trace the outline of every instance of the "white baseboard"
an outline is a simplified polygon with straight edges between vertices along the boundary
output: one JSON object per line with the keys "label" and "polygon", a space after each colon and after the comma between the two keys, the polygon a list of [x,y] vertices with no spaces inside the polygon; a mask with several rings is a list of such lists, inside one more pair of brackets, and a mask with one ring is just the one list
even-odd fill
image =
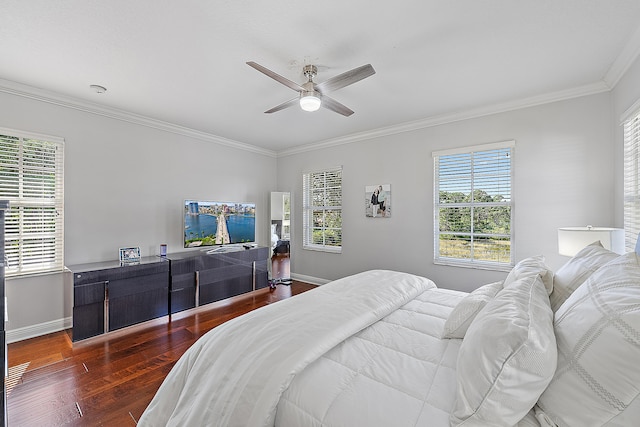
{"label": "white baseboard", "polygon": [[11,343],[52,333],[71,328],[72,326],[72,317],[69,317],[38,324],[6,331],[6,337],[7,343]]}
{"label": "white baseboard", "polygon": [[332,280],[323,279],[310,276],[301,275],[297,274],[291,273],[291,277],[292,279],[297,280],[316,285],[323,285],[330,282]]}

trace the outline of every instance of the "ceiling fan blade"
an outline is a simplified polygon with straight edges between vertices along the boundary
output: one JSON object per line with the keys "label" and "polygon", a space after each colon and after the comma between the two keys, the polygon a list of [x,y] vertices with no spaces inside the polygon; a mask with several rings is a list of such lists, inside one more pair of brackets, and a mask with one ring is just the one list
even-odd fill
{"label": "ceiling fan blade", "polygon": [[376,73],[374,69],[370,64],[368,64],[351,70],[329,79],[321,83],[315,85],[316,90],[322,93],[327,93],[344,87],[357,82]]}
{"label": "ceiling fan blade", "polygon": [[304,91],[304,88],[298,84],[270,70],[252,61],[246,62],[246,64],[250,66],[268,76],[286,86],[296,91]]}
{"label": "ceiling fan blade", "polygon": [[267,113],[273,113],[284,109],[290,107],[299,103],[299,97],[296,97],[292,99],[285,102],[266,111],[264,112]]}
{"label": "ceiling fan blade", "polygon": [[347,117],[353,114],[355,112],[350,109],[344,105],[333,99],[323,94],[321,106],[335,112]]}

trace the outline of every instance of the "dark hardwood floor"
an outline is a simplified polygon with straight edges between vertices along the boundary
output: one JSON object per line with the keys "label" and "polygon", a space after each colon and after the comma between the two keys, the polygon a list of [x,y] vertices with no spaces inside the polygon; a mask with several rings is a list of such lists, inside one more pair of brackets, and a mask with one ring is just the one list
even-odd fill
{"label": "dark hardwood floor", "polygon": [[188,311],[121,330],[73,344],[68,330],[10,344],[8,348],[8,360],[9,368],[7,405],[9,426],[134,426],[163,380],[179,357],[201,336],[221,323],[260,307],[315,288],[314,285],[293,281],[292,286],[278,285],[276,290],[263,289]]}

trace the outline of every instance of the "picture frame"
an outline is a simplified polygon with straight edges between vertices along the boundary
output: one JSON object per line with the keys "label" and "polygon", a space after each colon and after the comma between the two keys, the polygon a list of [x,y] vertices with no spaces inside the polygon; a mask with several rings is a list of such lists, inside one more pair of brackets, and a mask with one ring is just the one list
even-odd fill
{"label": "picture frame", "polygon": [[140,247],[125,247],[119,249],[119,259],[121,263],[125,264],[136,263],[140,261]]}
{"label": "picture frame", "polygon": [[391,218],[391,184],[380,184],[378,185],[369,185],[365,186],[365,216],[372,218]]}

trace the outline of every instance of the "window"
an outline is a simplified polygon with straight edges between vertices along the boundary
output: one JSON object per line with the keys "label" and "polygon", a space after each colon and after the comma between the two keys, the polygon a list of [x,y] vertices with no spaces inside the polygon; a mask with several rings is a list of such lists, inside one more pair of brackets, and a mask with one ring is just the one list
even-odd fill
{"label": "window", "polygon": [[458,149],[433,152],[434,162],[434,258],[437,263],[470,266],[481,268],[505,268],[513,265],[512,227],[513,219],[512,184],[512,158],[514,141]]}
{"label": "window", "polygon": [[640,231],[640,111],[636,111],[631,117],[623,122],[624,132],[624,214],[625,246],[627,251],[633,251]]}
{"label": "window", "polygon": [[32,134],[0,128],[0,200],[9,200],[9,208],[6,214],[5,235],[6,275],[10,276],[62,270],[64,265],[63,256],[63,139]]}
{"label": "window", "polygon": [[342,246],[342,168],[340,167],[321,171],[303,174],[303,248],[308,249],[332,252],[341,252]]}

